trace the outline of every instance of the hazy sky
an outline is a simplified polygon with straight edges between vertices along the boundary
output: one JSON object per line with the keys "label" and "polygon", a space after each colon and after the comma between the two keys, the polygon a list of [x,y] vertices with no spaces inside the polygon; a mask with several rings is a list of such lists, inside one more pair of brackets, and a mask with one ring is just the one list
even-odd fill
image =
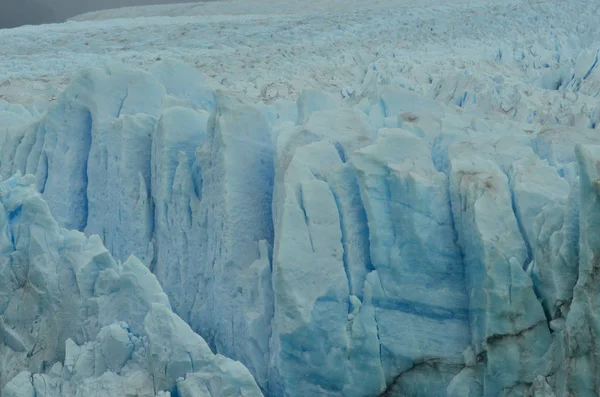
{"label": "hazy sky", "polygon": [[139,5],[148,5],[172,3],[177,3],[194,2],[194,0],[0,0],[0,28],[14,27],[26,24],[34,24],[56,22],[62,21],[68,18],[85,12],[103,9]]}

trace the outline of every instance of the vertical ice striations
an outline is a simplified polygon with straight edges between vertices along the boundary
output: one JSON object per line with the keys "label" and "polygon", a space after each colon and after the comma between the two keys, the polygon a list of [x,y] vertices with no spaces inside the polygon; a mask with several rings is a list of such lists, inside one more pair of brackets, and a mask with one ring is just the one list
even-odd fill
{"label": "vertical ice striations", "polygon": [[[114,253],[124,260],[131,252],[139,253],[144,260],[148,255],[148,236],[153,226],[148,216],[151,204],[148,195],[150,163],[149,150],[156,117],[159,115],[164,88],[148,73],[115,67],[103,70],[97,69],[82,72],[73,81],[40,122],[29,126],[20,137],[16,136],[7,142],[9,148],[13,142],[17,143],[12,156],[7,147],[3,147],[2,169],[7,175],[18,171],[35,174],[38,187],[47,199],[52,212],[61,225],[101,235]],[[118,237],[121,233],[127,233],[131,240]],[[108,181],[120,181],[114,185]],[[136,225],[126,225],[132,221]],[[125,228],[121,232],[115,228]]]}
{"label": "vertical ice striations", "polygon": [[[334,397],[407,396],[591,396],[598,393],[594,268],[598,162],[597,136],[587,129],[526,125],[491,114],[483,118],[473,112],[475,95],[451,92],[464,108],[450,107],[399,87],[373,85],[355,106],[314,90],[304,91],[293,108],[289,100],[251,106],[233,95],[214,91],[207,78],[183,64],[167,60],[146,72],[111,67],[80,73],[41,121],[4,130],[0,170],[7,175],[20,171],[36,175],[3,183],[0,242],[5,268],[0,295],[0,334],[6,395],[93,395],[93,389],[127,390],[142,396],[166,395],[162,388],[182,396],[254,396],[262,390],[272,397],[321,395]],[[21,109],[10,110],[19,116],[0,116],[12,123],[28,117]],[[516,99],[509,92],[498,105],[510,109]],[[59,229],[63,224],[99,238]],[[32,191],[31,184],[41,191],[48,208]],[[21,194],[32,197],[16,205]]]}
{"label": "vertical ice striations", "polygon": [[[145,263],[151,263],[153,252],[150,242],[154,224],[152,216],[153,209],[150,194],[150,161],[152,137],[156,122],[154,117],[144,114],[136,115],[123,115],[111,122],[106,132],[101,134],[95,139],[88,163],[88,221],[84,231],[88,234],[97,234],[103,237],[104,243],[113,255],[118,258],[125,258],[130,254],[136,255]],[[117,188],[106,188],[116,182]],[[123,239],[124,234],[129,239]]]}
{"label": "vertical ice striations", "polygon": [[[328,184],[323,179],[327,168],[342,164],[339,156],[332,144],[323,141],[309,144],[296,150],[283,179],[284,185],[275,199],[275,205],[281,206],[276,225],[276,239],[273,256],[273,283],[275,298],[275,312],[272,345],[275,371],[285,385],[284,395],[311,395],[319,392],[325,395],[335,395],[342,390],[346,381],[346,342],[345,324],[348,314],[348,283],[344,269],[342,241],[339,217],[334,197]],[[281,394],[282,390],[274,389],[274,393]]]}
{"label": "vertical ice striations", "polygon": [[[138,71],[122,70],[116,68],[106,70],[92,70],[82,73],[66,90],[62,99],[49,112],[45,122],[45,134],[37,169],[21,171],[47,175],[42,190],[49,203],[52,211],[62,225],[80,230],[87,228],[88,232],[104,235],[105,223],[114,224],[115,220],[107,219],[107,215],[113,216],[111,197],[104,194],[108,182],[117,176],[109,173],[109,156],[115,156],[119,146],[110,141],[122,133],[113,121],[121,116],[143,113],[156,117],[160,111],[160,99],[156,96],[165,89],[149,74]],[[139,171],[148,178],[147,158],[138,157],[139,164],[135,164],[135,168],[125,168],[126,173],[133,171],[135,180]],[[123,134],[123,140],[136,139],[128,134]]]}
{"label": "vertical ice striations", "polygon": [[[570,252],[565,254],[564,250],[574,248],[573,241],[567,240],[568,245],[562,244],[567,237],[569,219],[565,218],[568,203],[573,201],[568,198],[571,188],[568,182],[559,176],[555,168],[533,155],[528,155],[514,162],[511,167],[509,175],[515,213],[522,229],[522,234],[529,251],[529,261],[526,265],[531,275],[535,292],[541,302],[548,319],[553,319],[560,306],[560,301],[565,301],[563,289],[560,284],[569,280],[574,280],[575,274],[569,269],[576,261]],[[572,291],[573,284],[567,289]]]}
{"label": "vertical ice striations", "polygon": [[[205,256],[194,260],[199,266],[206,266],[201,285],[192,291],[182,291],[195,298],[190,321],[192,327],[200,332],[218,352],[241,360],[256,372],[266,369],[265,351],[257,352],[255,343],[266,347],[270,331],[249,323],[249,319],[245,314],[247,302],[252,298],[255,287],[247,284],[248,273],[257,270],[251,266],[261,259],[263,265],[268,258],[268,251],[263,240],[268,244],[273,244],[273,227],[270,214],[273,186],[273,150],[270,127],[263,114],[254,107],[243,103],[222,93],[218,93],[215,108],[209,120],[206,142],[196,152],[196,166],[200,169],[202,183],[200,213],[206,235]],[[266,283],[264,287],[269,289],[270,285]],[[253,284],[260,280],[252,279]],[[260,379],[261,386],[265,379]]]}
{"label": "vertical ice striations", "polygon": [[153,133],[151,163],[151,191],[154,213],[152,217],[154,224],[153,244],[155,245],[155,256],[150,264],[152,270],[164,286],[174,308],[184,319],[188,320],[192,309],[195,291],[200,285],[204,270],[202,260],[204,260],[206,232],[203,227],[199,209],[202,189],[202,183],[192,168],[195,156],[196,148],[206,140],[208,113],[179,106],[174,106],[164,110]]}
{"label": "vertical ice striations", "polygon": [[257,397],[263,395],[246,368],[220,355],[214,355],[201,337],[193,332],[185,322],[171,311],[169,302],[154,275],[133,255],[123,263],[115,261],[95,234],[88,238],[82,233],[59,228],[41,195],[35,191],[33,176],[21,177],[17,175],[0,184],[0,255],[1,277],[0,327],[1,343],[0,387],[5,396],[24,397],[32,395],[51,397],[122,395],[158,396],[184,395],[193,396],[208,390],[211,396],[236,396]]}
{"label": "vertical ice striations", "polygon": [[600,292],[598,282],[598,273],[600,269],[600,236],[597,231],[600,226],[600,146],[594,145],[578,145],[575,150],[580,168],[580,197],[581,203],[580,210],[579,271],[578,279],[574,289],[572,303],[566,319],[566,362],[567,366],[564,382],[565,391],[579,396],[592,396],[600,394],[600,387],[598,337],[600,333],[599,317]]}
{"label": "vertical ice striations", "polygon": [[[370,142],[372,133],[364,114],[348,109],[331,109],[339,105],[329,98],[319,96],[313,92],[305,92],[298,101],[298,110],[303,124],[280,132],[277,143],[275,189],[273,200],[273,216],[275,228],[275,242],[273,256],[273,284],[275,308],[271,344],[270,394],[275,395],[297,396],[304,395],[350,395],[375,394],[381,390],[383,379],[377,375],[381,370],[378,360],[378,344],[371,313],[371,324],[367,313],[357,320],[352,336],[352,322],[361,302],[350,292],[362,295],[367,245],[367,232],[355,178],[348,164],[344,164],[348,154]],[[309,97],[321,98],[311,105],[306,102]],[[368,377],[360,370],[371,370]],[[364,380],[359,386],[352,382]]]}
{"label": "vertical ice striations", "polygon": [[520,234],[518,224],[512,209],[508,180],[496,164],[471,152],[469,156],[450,159],[451,163],[450,189],[454,219],[458,234],[458,240],[464,255],[465,278],[469,300],[469,314],[473,348],[479,362],[484,366],[483,393],[487,396],[503,395],[509,391],[523,394],[538,375],[548,375],[550,371],[548,356],[551,338],[542,307],[534,293],[531,280],[523,269],[527,256],[527,247]]}
{"label": "vertical ice striations", "polygon": [[448,203],[449,199],[447,177],[434,169],[427,145],[411,133],[400,129],[387,129],[380,132],[376,143],[358,151],[351,160],[356,171],[369,225],[371,263],[374,270],[368,279],[373,285],[373,302],[379,340],[381,345],[381,361],[387,385],[405,381],[403,377],[412,378],[415,393],[427,391],[427,395],[444,394],[446,386],[443,382],[438,387],[427,384],[429,376],[416,375],[430,370],[435,379],[435,372],[445,372],[448,365],[460,366],[463,362],[461,354],[470,342],[468,308],[460,251],[455,245],[452,219]]}
{"label": "vertical ice striations", "polygon": [[[9,174],[18,170],[35,173],[38,184],[60,224],[99,235],[117,259],[125,259],[132,253],[140,256],[163,284],[176,312],[203,334],[219,352],[242,357],[265,382],[272,301],[270,290],[270,246],[273,240],[271,205],[273,166],[271,127],[262,114],[252,106],[239,104],[223,94],[217,107],[215,93],[206,79],[193,68],[177,62],[159,63],[150,73],[114,67],[81,72],[40,122],[7,139],[3,149],[2,169]],[[263,303],[250,302],[257,295],[263,296]],[[257,282],[255,276],[264,281],[261,285],[246,286]],[[214,113],[209,129],[209,112]],[[244,314],[248,310],[256,312],[254,316]]]}

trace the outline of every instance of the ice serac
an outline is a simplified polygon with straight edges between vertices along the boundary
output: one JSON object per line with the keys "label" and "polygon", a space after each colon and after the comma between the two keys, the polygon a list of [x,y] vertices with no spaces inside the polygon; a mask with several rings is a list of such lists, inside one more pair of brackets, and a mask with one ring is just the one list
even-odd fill
{"label": "ice serac", "polygon": [[[123,70],[117,68],[105,70],[95,69],[83,72],[76,77],[42,122],[45,130],[42,142],[36,141],[29,155],[36,155],[36,145],[42,144],[37,167],[21,171],[45,175],[45,182],[41,187],[54,215],[62,226],[72,229],[83,230],[87,228],[88,232],[103,235],[102,224],[106,221],[106,217],[115,213],[107,210],[109,203],[102,199],[105,195],[105,189],[109,182],[115,175],[108,175],[109,154],[114,156],[115,145],[109,149],[109,139],[119,135],[119,127],[114,125],[114,120],[125,115],[134,115],[141,112],[157,117],[160,111],[160,97],[164,89],[150,74],[141,71]],[[137,179],[136,169],[133,176]],[[145,169],[138,169],[143,174]],[[133,138],[126,136],[124,140]]]}
{"label": "ice serac", "polygon": [[80,72],[41,120],[7,136],[2,149],[1,169],[10,175],[17,170],[35,174],[37,186],[43,193],[60,225],[100,236],[115,258],[123,261],[132,253],[141,258],[161,282],[177,313],[205,336],[213,349],[244,359],[264,385],[266,377],[272,305],[270,281],[270,252],[273,241],[271,198],[273,186],[273,148],[270,123],[256,107],[244,104],[224,93],[218,98],[207,79],[192,67],[173,61],[159,63],[149,72],[116,66]]}
{"label": "ice serac", "polygon": [[578,176],[578,165],[574,148],[578,144],[592,144],[597,143],[597,131],[591,129],[577,128],[571,128],[563,126],[545,127],[536,135],[532,143],[535,152],[541,159],[545,160],[552,166],[556,168],[560,175],[572,183]]}
{"label": "ice serac", "polygon": [[174,103],[191,110],[181,119],[178,132],[191,139],[177,149],[183,148],[191,163],[194,159],[195,146],[205,135],[208,112],[214,108],[214,91],[206,77],[192,67],[176,61],[165,61],[159,63],[149,72],[114,64],[101,69],[90,69],[79,72],[58,99],[50,105],[47,113],[38,122],[25,125],[18,131],[11,130],[3,139],[0,169],[5,176],[19,171],[36,175],[36,183],[46,198],[53,214],[62,226],[100,235],[113,255],[122,261],[133,252],[149,265],[154,259],[154,252],[157,243],[153,237],[155,224],[152,186],[152,147],[156,146],[155,131],[157,122],[161,116],[172,129],[177,110],[169,111]]}
{"label": "ice serac", "polygon": [[156,77],[165,88],[167,94],[185,102],[185,107],[190,107],[197,110],[211,111],[215,105],[215,93],[211,83],[208,78],[193,67],[179,61],[167,59],[156,64],[150,71],[152,75]]}
{"label": "ice serac", "polygon": [[[133,256],[123,263],[114,260],[96,234],[88,238],[82,233],[61,228],[52,217],[49,207],[35,187],[35,176],[29,175],[21,178],[18,174],[0,184],[0,287],[0,314],[1,355],[0,378],[4,396],[24,397],[33,395],[51,397],[122,395],[159,396],[178,395],[179,384],[186,385],[187,395],[192,396],[209,389],[212,396],[262,396],[259,388],[247,369],[240,364],[212,353],[202,338],[191,330],[187,324],[171,311],[170,305],[156,278],[143,263]],[[188,375],[198,371],[188,382]]]}
{"label": "ice serac", "polygon": [[[209,119],[206,139],[196,153],[194,168],[200,177],[197,184],[201,199],[198,215],[206,236],[204,242],[205,251],[203,256],[190,259],[204,269],[199,283],[193,290],[181,291],[181,294],[191,294],[194,303],[190,319],[192,327],[206,337],[210,345],[219,352],[243,361],[257,375],[267,367],[264,345],[268,347],[269,327],[261,327],[246,315],[247,305],[256,295],[256,286],[260,279],[268,297],[270,286],[266,279],[271,267],[266,265],[269,251],[266,247],[273,244],[273,226],[271,216],[271,207],[274,172],[273,162],[274,158],[270,124],[258,109],[222,92],[217,92],[215,108]],[[257,271],[255,264],[263,269],[257,270],[262,276],[248,284],[249,276]],[[265,384],[265,378],[260,378],[261,386]]]}
{"label": "ice serac", "polygon": [[[575,186],[571,187],[568,182],[557,173],[556,169],[532,154],[531,154],[513,162],[509,174],[514,208],[524,240],[529,250],[527,267],[532,279],[536,294],[542,303],[547,319],[553,319],[563,302],[569,299],[564,294],[572,291],[576,277],[573,267],[576,263],[575,256],[572,252],[577,242],[568,236],[573,227],[566,208],[573,205],[573,199],[569,199],[569,192],[576,192]],[[569,284],[569,280],[571,285],[565,288],[560,284]]]}
{"label": "ice serac", "polygon": [[317,90],[309,89],[302,92],[297,101],[297,119],[296,124],[301,125],[305,124],[310,118],[312,112],[334,109],[339,109],[342,105],[341,101],[327,94]]}
{"label": "ice serac", "polygon": [[450,188],[453,214],[459,243],[464,256],[465,279],[469,298],[469,314],[473,351],[483,369],[483,395],[495,396],[510,393],[524,394],[537,376],[550,374],[550,347],[552,340],[542,307],[534,292],[532,282],[523,269],[527,259],[527,247],[521,236],[518,224],[511,206],[511,197],[507,177],[496,164],[471,152],[469,156],[451,157]]}
{"label": "ice serac", "polygon": [[342,241],[338,211],[334,197],[328,184],[323,179],[327,168],[342,164],[338,154],[331,143],[322,141],[309,144],[297,150],[286,171],[283,191],[276,204],[281,207],[276,226],[277,236],[273,257],[273,282],[275,297],[275,313],[272,345],[277,375],[283,378],[286,395],[309,395],[317,393],[320,388],[325,395],[334,395],[342,390],[346,382],[347,360],[345,323],[348,315],[348,283],[344,269]]}
{"label": "ice serac", "polygon": [[333,168],[328,172],[327,179],[335,198],[340,216],[344,261],[351,296],[356,296],[359,300],[363,299],[365,278],[367,274],[373,269],[371,265],[368,224],[360,193],[358,182],[352,165],[347,162],[342,165]]}
{"label": "ice serac", "polygon": [[600,145],[578,145],[575,150],[580,168],[580,213],[579,266],[578,279],[574,289],[572,302],[566,320],[566,370],[564,382],[564,387],[567,391],[579,396],[592,396],[600,394],[600,378],[598,370],[600,364],[598,358],[600,352],[598,338],[600,334],[599,308],[600,302],[600,293],[598,279],[600,268],[600,236],[597,231],[600,226]]}
{"label": "ice serac", "polygon": [[531,269],[532,278],[536,291],[546,310],[548,319],[553,320],[566,317],[568,309],[573,297],[573,291],[578,278],[579,246],[579,208],[580,204],[579,193],[579,182],[575,181],[571,186],[566,204],[549,204],[543,207],[541,213],[535,218],[534,233],[537,237],[533,247],[534,262]]}
{"label": "ice serac", "polygon": [[444,107],[440,103],[403,88],[384,85],[377,87],[376,93],[371,101],[368,111],[370,120],[373,125],[379,128],[386,127],[397,127],[397,122],[400,115],[416,112],[425,113],[429,118],[433,115],[439,115],[443,113]]}
{"label": "ice serac", "polygon": [[[214,355],[204,340],[191,329],[184,321],[165,306],[160,304],[152,304],[144,322],[148,338],[147,361],[152,374],[155,389],[176,391],[181,395],[192,397],[200,396],[257,397],[262,395],[255,381],[244,366],[221,355]],[[185,377],[181,374],[190,374]]]}
{"label": "ice serac", "polygon": [[515,214],[521,223],[523,237],[527,245],[531,248],[536,235],[534,231],[535,219],[547,204],[566,205],[570,186],[566,180],[560,177],[555,168],[542,161],[532,153],[512,162],[509,175],[511,191],[514,197]]}
{"label": "ice serac", "polygon": [[272,395],[298,396],[305,395],[375,395],[385,386],[379,361],[379,349],[372,312],[366,310],[357,318],[360,300],[350,293],[355,288],[361,297],[365,280],[368,245],[364,213],[352,168],[345,162],[348,154],[371,142],[372,132],[365,115],[352,109],[331,110],[326,100],[310,104],[305,103],[313,94],[305,92],[299,100],[299,112],[304,106],[306,120],[303,125],[289,127],[281,132],[277,138],[275,189],[273,200],[273,216],[275,228],[275,243],[273,253],[273,285],[275,309],[271,342],[270,391]]}
{"label": "ice serac", "polygon": [[164,287],[176,312],[180,314],[184,319],[189,320],[196,291],[199,287],[204,269],[202,262],[204,258],[206,234],[200,216],[199,205],[202,195],[202,182],[193,166],[196,150],[206,140],[207,130],[208,112],[177,106],[164,109],[153,134],[151,160],[151,178],[150,191],[154,205],[152,217],[154,228],[152,237],[156,256],[148,263]]}
{"label": "ice serac", "polygon": [[[150,263],[153,258],[153,248],[150,244],[154,223],[152,217],[153,208],[150,193],[150,160],[152,137],[156,122],[154,117],[144,114],[123,115],[111,122],[106,132],[99,133],[93,141],[87,168],[88,184],[86,195],[88,202],[88,217],[85,229],[86,234],[97,234],[103,237],[104,244],[116,258],[124,258],[133,253],[145,263]],[[126,239],[120,237],[125,235],[130,237]]]}
{"label": "ice serac", "polygon": [[[153,127],[161,109],[161,99],[165,92],[164,87],[149,73],[113,65],[104,69],[92,69],[80,72],[39,122],[30,125],[19,134],[8,138],[2,148],[2,170],[6,176],[18,171],[36,175],[37,186],[43,193],[54,216],[62,226],[101,235],[109,241],[110,248],[122,259],[134,251],[145,258],[148,241],[144,242],[151,227],[147,221],[148,203],[144,203],[148,194],[142,183],[148,186],[149,178],[149,159],[148,155]],[[122,246],[124,240],[116,237],[119,222],[119,215],[124,215],[123,223],[134,220],[140,230],[133,234],[130,245]],[[120,199],[124,200],[119,211],[111,211]],[[133,208],[132,214],[124,214],[128,207]],[[107,183],[120,179],[122,183]]]}
{"label": "ice serac", "polygon": [[[427,396],[444,394],[448,381],[459,371],[455,368],[463,363],[462,353],[470,342],[468,308],[460,251],[456,246],[451,214],[449,206],[448,179],[444,174],[435,170],[427,145],[411,133],[400,129],[382,129],[375,144],[360,150],[351,158],[357,177],[368,221],[370,244],[370,262],[374,269],[367,279],[372,289],[372,301],[380,345],[381,363],[387,385],[392,385],[392,389],[405,382],[414,385],[413,395],[419,387]],[[432,379],[438,379],[437,386],[427,385]]]}

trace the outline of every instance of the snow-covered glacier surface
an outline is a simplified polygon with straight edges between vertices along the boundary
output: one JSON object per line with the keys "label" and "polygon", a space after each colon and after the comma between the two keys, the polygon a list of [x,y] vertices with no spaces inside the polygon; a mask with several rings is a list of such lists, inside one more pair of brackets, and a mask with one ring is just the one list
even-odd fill
{"label": "snow-covered glacier surface", "polygon": [[[600,33],[597,0],[556,4],[511,1],[503,5],[481,1],[413,5],[403,2],[359,3],[351,13],[343,2],[316,2],[312,11],[289,4],[280,8],[267,1],[168,6],[97,13],[66,24],[1,31],[13,44],[1,48],[0,66],[8,78],[0,86],[0,174],[7,178],[0,186],[0,335],[2,396],[176,396],[369,397],[382,396],[449,397],[518,396],[600,396],[600,284],[600,134]],[[43,73],[33,59],[44,54],[44,45],[63,52]]]}

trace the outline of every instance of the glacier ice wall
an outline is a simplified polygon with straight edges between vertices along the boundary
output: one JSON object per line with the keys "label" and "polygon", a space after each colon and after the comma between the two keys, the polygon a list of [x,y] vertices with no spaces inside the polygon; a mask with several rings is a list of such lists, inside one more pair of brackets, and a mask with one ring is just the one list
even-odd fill
{"label": "glacier ice wall", "polygon": [[[41,119],[6,135],[1,154],[0,171],[5,176],[19,172],[31,174],[59,225],[99,237],[117,261],[134,254],[155,274],[176,313],[217,352],[246,365],[265,394],[272,396],[593,396],[600,393],[597,351],[595,266],[598,248],[594,232],[598,210],[598,138],[595,130],[558,125],[550,127],[448,105],[396,86],[377,85],[354,104],[315,90],[304,91],[295,103],[284,100],[254,106],[236,95],[214,89],[197,70],[176,62],[162,62],[148,72],[114,66],[81,72]],[[135,320],[150,344],[160,334],[159,341],[149,348],[146,371],[157,371],[167,359],[160,348],[174,342],[181,351],[211,357],[209,350],[188,344],[196,337],[189,328],[168,322],[169,312],[149,304],[151,315]],[[167,371],[152,380],[155,388],[167,389],[176,383],[181,396],[204,387],[215,371],[254,392],[241,365],[213,358],[209,373],[197,370],[194,360],[177,361],[174,371],[195,372],[181,381]],[[72,341],[78,346],[86,340],[94,352],[120,342],[129,329],[119,324]],[[34,364],[73,361],[88,350],[53,355]],[[28,369],[58,379],[66,369],[41,368]],[[32,378],[15,372],[7,375],[15,385]],[[4,344],[19,349],[12,333],[5,333]],[[122,365],[111,361],[100,366],[112,371]]]}
{"label": "glacier ice wall", "polygon": [[133,255],[122,263],[113,259],[97,234],[87,238],[82,232],[62,229],[52,217],[48,206],[35,187],[35,179],[31,174],[21,178],[18,174],[0,184],[0,266],[1,299],[0,332],[2,336],[0,377],[3,396],[100,396],[111,395],[166,396],[170,395],[189,396],[263,396],[248,370],[240,363],[212,353],[205,341],[171,310],[171,306],[156,277]]}

